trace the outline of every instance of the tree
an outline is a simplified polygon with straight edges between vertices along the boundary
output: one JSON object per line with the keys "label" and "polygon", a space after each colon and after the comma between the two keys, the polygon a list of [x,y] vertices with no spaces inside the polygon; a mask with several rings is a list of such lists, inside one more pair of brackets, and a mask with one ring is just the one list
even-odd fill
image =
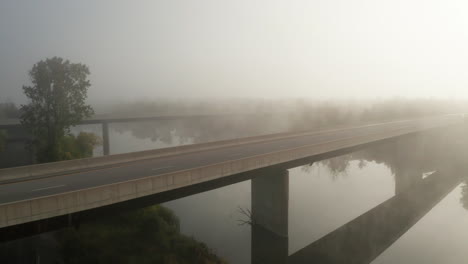
{"label": "tree", "polygon": [[70,135],[70,127],[78,124],[85,118],[90,117],[93,113],[93,109],[84,102],[87,97],[87,91],[90,86],[90,81],[88,80],[89,70],[86,65],[78,63],[71,63],[67,60],[58,57],[55,57],[40,61],[33,66],[29,73],[32,82],[32,86],[23,86],[23,91],[30,101],[27,105],[21,105],[21,124],[33,135],[34,139],[32,143],[36,150],[39,162],[46,162],[61,160],[60,143],[66,135]]}
{"label": "tree", "polygon": [[181,233],[179,220],[175,214],[169,209],[159,205],[156,205],[136,210],[124,212],[82,223],[79,229],[66,229],[59,233],[54,234],[64,263],[110,263],[114,264],[135,263],[153,263],[206,264],[223,264],[228,263],[215,254],[207,245]]}

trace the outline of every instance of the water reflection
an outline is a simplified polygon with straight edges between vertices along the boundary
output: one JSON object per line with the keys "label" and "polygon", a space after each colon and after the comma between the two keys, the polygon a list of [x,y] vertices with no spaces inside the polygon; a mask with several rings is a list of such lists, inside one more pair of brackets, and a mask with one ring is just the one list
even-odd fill
{"label": "water reflection", "polygon": [[394,195],[394,182],[392,173],[387,166],[373,162],[367,162],[365,167],[359,168],[359,161],[351,160],[346,170],[340,173],[335,173],[323,164],[317,163],[309,167],[310,171],[306,172],[300,168],[290,169],[290,195],[289,254],[293,253],[315,241],[390,198]]}
{"label": "water reflection", "polygon": [[405,233],[392,245],[371,263],[376,264],[411,263],[431,264],[448,263],[466,263],[467,256],[466,247],[466,241],[468,241],[468,233],[464,231],[468,225],[468,211],[461,206],[459,202],[461,195],[461,186],[458,186],[428,213],[415,225]]}
{"label": "water reflection", "polygon": [[113,130],[121,134],[130,132],[133,137],[142,140],[148,139],[152,142],[159,142],[165,146],[171,146],[195,143],[201,143],[229,139],[268,134],[287,131],[287,124],[283,122],[276,122],[277,117],[265,115],[266,116],[250,115],[234,115],[230,116],[197,118],[170,120],[165,120],[154,122],[132,123],[120,123],[112,124]]}
{"label": "water reflection", "polygon": [[[425,220],[446,196],[455,189],[458,209],[468,204],[468,186],[459,184],[464,181],[466,150],[466,132],[464,128],[421,133],[390,140],[359,151],[296,168],[285,167],[274,170],[265,170],[246,181],[214,189],[141,210],[117,214],[89,223],[84,223],[77,229],[64,230],[14,242],[3,246],[2,256],[10,255],[10,261],[16,257],[29,255],[46,259],[52,259],[67,263],[78,263],[79,258],[63,249],[64,245],[79,252],[86,250],[93,253],[118,252],[125,256],[138,256],[143,262],[151,260],[165,247],[168,259],[157,259],[161,263],[184,263],[180,256],[197,259],[189,254],[198,254],[200,263],[328,263],[396,263],[425,263],[415,258],[407,258],[412,254],[421,254],[416,250],[405,255],[395,246]],[[245,219],[245,215],[239,212],[239,207],[251,210],[251,225],[239,225],[238,219]],[[420,237],[410,239],[411,248],[417,248]],[[159,214],[151,215],[155,210],[173,216],[166,218]],[[459,251],[460,261],[468,256]],[[161,223],[165,218],[168,228],[164,229]],[[449,225],[454,222],[449,219],[442,224]],[[111,263],[109,258],[100,263]],[[162,230],[165,235],[155,235]],[[410,244],[406,238],[405,247]]]}
{"label": "water reflection", "polygon": [[437,173],[423,180],[424,182],[412,188],[407,189],[355,219],[291,255],[288,259],[290,263],[369,263],[385,250],[405,232],[411,227],[454,188],[459,182],[461,178],[457,176],[453,177]]}
{"label": "water reflection", "polygon": [[[202,143],[230,139],[254,136],[288,131],[288,124],[281,116],[271,115],[226,115],[219,117],[199,117],[151,121],[132,123],[112,123],[109,125],[110,129],[110,154],[116,154],[137,151],[170,147],[198,143]],[[75,134],[81,131],[90,132],[100,135],[102,134],[102,129],[101,125],[81,125],[72,129]],[[103,154],[102,145],[94,150],[94,156],[100,156]]]}

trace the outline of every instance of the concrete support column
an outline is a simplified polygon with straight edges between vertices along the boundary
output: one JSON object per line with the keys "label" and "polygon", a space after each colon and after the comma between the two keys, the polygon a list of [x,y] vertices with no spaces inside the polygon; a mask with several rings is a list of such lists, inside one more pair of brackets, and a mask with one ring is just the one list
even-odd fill
{"label": "concrete support column", "polygon": [[252,179],[251,183],[252,201],[251,199],[252,217],[254,223],[280,236],[287,237],[288,235],[288,213],[289,191],[289,176],[287,170],[280,170],[271,174],[258,177]]}
{"label": "concrete support column", "polygon": [[103,122],[102,125],[102,130],[103,148],[103,155],[109,155],[110,153],[109,133],[109,123],[107,122]]}
{"label": "concrete support column", "polygon": [[252,214],[252,251],[251,253],[252,263],[285,263],[288,256],[288,213],[289,191],[289,177],[287,170],[279,170],[269,174],[251,179],[251,186],[252,198],[251,202]]}

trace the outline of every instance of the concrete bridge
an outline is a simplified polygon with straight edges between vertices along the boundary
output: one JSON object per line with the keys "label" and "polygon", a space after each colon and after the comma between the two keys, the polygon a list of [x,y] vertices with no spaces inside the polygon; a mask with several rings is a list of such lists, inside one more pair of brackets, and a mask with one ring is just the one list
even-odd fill
{"label": "concrete bridge", "polygon": [[[133,115],[122,115],[100,114],[84,120],[78,125],[101,125],[102,130],[103,148],[103,155],[110,155],[109,128],[109,124],[116,123],[131,123],[135,122],[158,121],[183,120],[195,120],[219,118],[225,118],[231,116],[238,116],[241,114],[215,114],[217,115],[209,114],[185,115],[166,115],[148,114],[135,116]],[[30,137],[22,127],[19,119],[5,119],[0,121],[0,129],[5,129],[10,131],[9,135],[13,135],[9,139],[10,143],[24,142],[30,139]],[[29,162],[31,160],[28,156]]]}
{"label": "concrete bridge", "polygon": [[[463,119],[458,115],[449,115],[422,119],[384,123],[344,129],[317,132],[285,133],[154,150],[28,166],[5,169],[0,170],[0,231],[2,239],[6,240],[22,233],[39,233],[64,225],[73,224],[76,220],[95,216],[116,208],[135,207],[152,204],[164,197],[172,197],[192,193],[196,189],[205,189],[252,177],[260,172],[265,173],[282,170],[325,158],[331,157],[385,140],[413,133],[462,123]],[[251,183],[257,186],[253,192],[253,210],[257,220],[270,219],[271,210],[255,209],[256,208],[269,208],[263,204],[269,199],[257,198],[265,196],[261,186],[285,186],[284,173],[277,179],[273,176],[259,184],[255,178]],[[275,222],[265,222],[260,225],[281,235],[285,234],[283,218]],[[283,214],[287,209],[280,206],[272,209],[279,211],[273,215]]]}

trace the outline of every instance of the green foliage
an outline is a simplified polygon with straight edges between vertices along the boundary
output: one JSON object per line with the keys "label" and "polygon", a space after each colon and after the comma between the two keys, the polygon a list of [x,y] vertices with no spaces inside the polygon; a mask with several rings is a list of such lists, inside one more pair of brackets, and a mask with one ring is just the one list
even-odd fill
{"label": "green foliage", "polygon": [[100,219],[93,223],[82,224],[78,230],[68,229],[57,237],[61,247],[60,251],[66,263],[110,263],[114,264],[125,263],[177,263],[181,264],[186,263],[204,264],[225,262],[215,255],[203,244],[192,238],[180,234],[179,221],[172,211],[162,206],[154,206],[121,214],[116,216]]}
{"label": "green foliage", "polygon": [[3,151],[5,147],[5,143],[7,138],[7,132],[4,130],[0,130],[0,152],[2,152]]}
{"label": "green foliage", "polygon": [[88,80],[89,70],[87,66],[82,64],[75,64],[58,57],[54,57],[39,62],[35,64],[29,73],[32,82],[32,86],[23,86],[23,91],[30,101],[29,104],[21,106],[21,123],[35,138],[33,143],[36,149],[39,162],[47,162],[61,160],[60,143],[64,137],[69,134],[71,126],[76,125],[85,118],[93,115],[93,109],[84,103],[87,96],[87,91],[90,86],[90,81]]}
{"label": "green foliage", "polygon": [[101,138],[94,134],[85,132],[80,132],[77,137],[71,134],[65,136],[60,140],[59,147],[60,160],[66,160],[82,158],[92,157],[94,147],[98,145],[102,144]]}

